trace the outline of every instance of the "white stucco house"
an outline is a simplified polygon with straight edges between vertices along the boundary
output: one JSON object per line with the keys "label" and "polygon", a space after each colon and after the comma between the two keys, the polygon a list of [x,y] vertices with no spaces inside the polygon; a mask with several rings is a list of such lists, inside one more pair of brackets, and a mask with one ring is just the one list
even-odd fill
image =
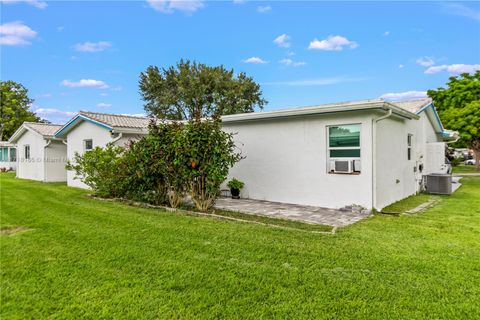
{"label": "white stucco house", "polygon": [[[110,143],[120,146],[124,146],[131,140],[135,140],[147,134],[148,132],[149,119],[144,117],[138,117],[81,111],[69,121],[58,129],[54,134],[55,138],[67,141],[67,148],[66,152],[68,159],[73,160],[75,153],[81,154],[98,146],[103,147]],[[75,172],[68,171],[66,177],[67,184],[74,187],[89,188],[85,184],[78,179],[75,179]]]}
{"label": "white stucco house", "polygon": [[66,152],[68,148],[63,141],[54,137],[54,133],[62,126],[51,124],[24,122],[16,131],[9,140],[9,143],[17,145],[16,160],[16,176],[19,178],[35,180],[47,182],[57,182],[66,181],[66,171],[65,166],[67,162]]}
{"label": "white stucco house", "polygon": [[0,141],[0,169],[3,170],[11,170],[15,171],[16,169],[16,148],[15,144],[10,143],[7,141]]}
{"label": "white stucco house", "polygon": [[371,209],[381,209],[387,205],[421,191],[422,177],[427,173],[445,172],[444,141],[453,134],[445,130],[430,99],[398,102],[390,102],[376,99],[290,109],[223,116],[222,125],[225,131],[235,133],[235,143],[245,157],[230,170],[229,178],[235,177],[246,183],[241,197],[263,200],[335,208],[356,204]]}

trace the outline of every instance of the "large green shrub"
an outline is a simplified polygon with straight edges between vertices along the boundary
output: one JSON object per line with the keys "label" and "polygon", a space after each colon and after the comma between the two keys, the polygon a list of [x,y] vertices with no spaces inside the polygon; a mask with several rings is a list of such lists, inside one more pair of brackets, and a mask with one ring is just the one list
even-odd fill
{"label": "large green shrub", "polygon": [[162,164],[162,156],[158,149],[160,143],[158,137],[153,135],[149,135],[137,141],[130,143],[120,163],[120,170],[124,173],[125,177],[124,182],[125,186],[125,197],[134,200],[146,202],[157,205],[163,205],[168,203],[167,190],[164,179]]}
{"label": "large green shrub", "polygon": [[87,185],[94,191],[96,195],[103,197],[116,197],[123,196],[124,192],[124,180],[121,174],[119,174],[119,168],[124,149],[117,146],[108,145],[106,148],[97,147],[92,150],[86,152],[82,155],[75,152],[74,161],[67,164],[66,168],[75,172],[76,176],[75,179],[79,179]]}
{"label": "large green shrub", "polygon": [[225,181],[231,167],[242,158],[240,153],[235,150],[235,146],[232,134],[222,131],[220,120],[214,120],[194,121],[190,121],[186,124],[181,144],[186,150],[186,156],[189,163],[187,173],[189,181],[189,189],[192,200],[197,208],[203,211],[209,209],[214,203],[218,196],[220,184]]}
{"label": "large green shrub", "polygon": [[158,205],[168,204],[172,207],[178,207],[188,192],[197,209],[204,211],[210,208],[216,200],[221,183],[225,181],[229,170],[235,163],[241,159],[241,155],[236,151],[232,135],[221,130],[220,120],[204,120],[185,123],[180,122],[152,124],[148,135],[131,144],[125,149],[108,145],[105,149],[97,148],[82,155],[76,154],[74,164],[68,164],[67,169],[75,171],[82,181],[91,187],[97,195],[105,197],[125,197],[133,200],[142,201]]}
{"label": "large green shrub", "polygon": [[188,190],[188,177],[187,155],[186,151],[188,149],[183,140],[184,130],[184,125],[179,122],[173,122],[171,123],[162,123],[150,126],[150,130],[149,135],[151,140],[155,141],[155,149],[158,156],[155,160],[155,167],[161,175],[165,186],[170,206],[174,208],[178,207]]}

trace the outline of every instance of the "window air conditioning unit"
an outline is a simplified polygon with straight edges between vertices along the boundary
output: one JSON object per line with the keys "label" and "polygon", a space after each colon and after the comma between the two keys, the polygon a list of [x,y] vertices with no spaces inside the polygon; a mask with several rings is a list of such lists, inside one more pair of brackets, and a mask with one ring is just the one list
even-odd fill
{"label": "window air conditioning unit", "polygon": [[354,169],[353,167],[354,161],[350,160],[335,160],[334,165],[334,172],[337,173],[353,173]]}
{"label": "window air conditioning unit", "polygon": [[426,176],[426,188],[428,193],[433,194],[437,194],[450,195],[452,192],[452,176],[449,174],[430,174]]}

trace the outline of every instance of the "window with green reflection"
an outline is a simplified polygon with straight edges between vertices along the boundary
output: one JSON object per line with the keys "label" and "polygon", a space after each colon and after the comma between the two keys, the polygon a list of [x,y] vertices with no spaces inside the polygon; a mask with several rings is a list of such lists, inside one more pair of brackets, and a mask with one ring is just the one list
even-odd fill
{"label": "window with green reflection", "polygon": [[329,127],[329,147],[360,147],[360,124],[354,124],[350,125],[333,126]]}
{"label": "window with green reflection", "polygon": [[348,125],[328,126],[328,140],[329,158],[360,158],[360,136],[361,124],[346,124]]}

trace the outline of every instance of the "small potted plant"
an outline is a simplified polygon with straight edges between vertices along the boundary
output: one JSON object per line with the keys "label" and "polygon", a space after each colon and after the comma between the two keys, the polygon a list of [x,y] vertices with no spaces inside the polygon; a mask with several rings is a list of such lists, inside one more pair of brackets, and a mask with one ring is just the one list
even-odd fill
{"label": "small potted plant", "polygon": [[232,178],[227,184],[227,185],[230,189],[231,193],[233,199],[240,199],[240,190],[244,187],[244,183],[235,178]]}

